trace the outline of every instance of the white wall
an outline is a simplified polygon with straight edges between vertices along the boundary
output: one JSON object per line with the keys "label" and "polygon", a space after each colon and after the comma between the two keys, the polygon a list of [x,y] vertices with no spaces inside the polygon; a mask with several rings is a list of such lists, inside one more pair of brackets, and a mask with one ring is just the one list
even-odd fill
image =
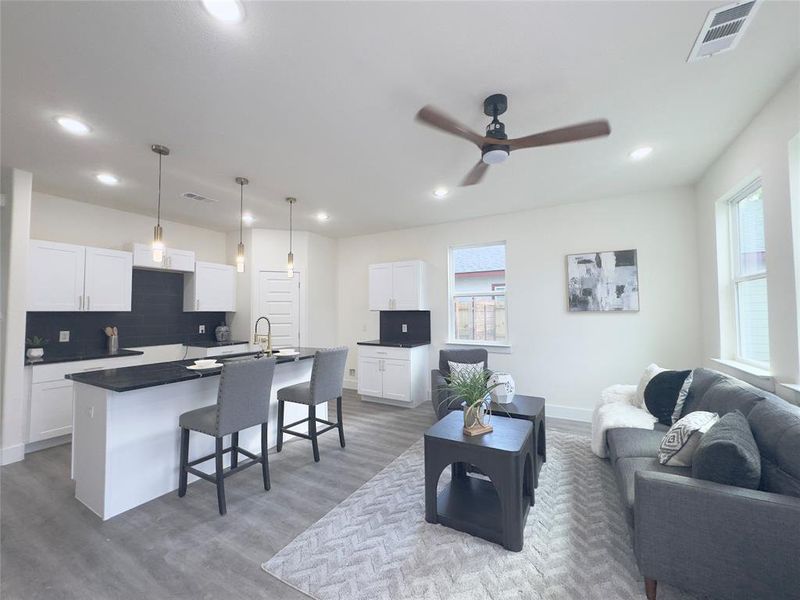
{"label": "white wall", "polygon": [[24,459],[25,426],[27,422],[24,377],[28,236],[31,213],[31,197],[32,177],[31,173],[4,167],[0,176],[4,205],[1,210],[0,229],[0,267],[2,283],[2,322],[0,326],[0,395],[2,401],[2,427],[0,431],[1,463],[6,464]]}
{"label": "white wall", "polygon": [[[718,258],[727,261],[728,241],[723,229],[718,236],[717,222],[724,217],[725,207],[722,201],[757,176],[761,177],[763,189],[767,259],[771,372],[778,382],[800,383],[800,353],[798,345],[796,258],[793,241],[792,221],[800,219],[800,205],[792,206],[790,187],[790,141],[800,130],[800,73],[796,73],[766,105],[705,173],[695,186],[703,327],[703,358],[705,363],[715,368],[721,368],[739,376],[743,374],[708,361],[712,358],[730,358],[735,346],[732,309],[724,305],[720,311],[720,292],[726,294],[727,273],[724,264],[718,269]],[[790,399],[800,399],[791,392],[778,386],[776,391]]]}
{"label": "white wall", "polygon": [[[151,243],[156,216],[148,216],[112,209],[61,197],[34,192],[31,219],[31,238],[122,250],[130,250],[132,242]],[[164,240],[166,246],[195,252],[197,260],[222,263],[226,261],[226,233],[163,220]]]}
{"label": "white wall", "polygon": [[[490,368],[511,372],[521,393],[547,397],[549,415],[586,419],[602,388],[615,383],[637,383],[643,369],[652,361],[671,368],[691,368],[700,362],[700,313],[697,295],[697,278],[694,198],[689,188],[678,188],[658,192],[538,209],[530,211],[339,240],[339,341],[351,347],[347,367],[356,368],[356,341],[378,337],[378,314],[367,310],[367,267],[370,263],[421,258],[427,265],[433,346],[431,367],[438,363],[438,352],[447,338],[447,261],[449,245],[507,241],[508,318],[511,352],[490,354]],[[638,250],[641,310],[637,313],[568,313],[567,305],[566,254],[633,248]],[[457,209],[456,198],[448,201]]]}
{"label": "white wall", "polygon": [[[304,231],[295,231],[293,235],[293,248],[295,269],[302,281],[300,296],[301,343],[305,346],[320,347],[334,346],[336,339],[336,263],[337,247],[336,240]],[[255,312],[258,305],[258,275],[260,271],[285,271],[289,242],[289,232],[284,230],[250,229],[243,233],[246,260],[245,273],[237,274],[237,313],[229,315],[232,336],[237,339],[252,339],[255,321],[260,315]],[[232,232],[228,234],[228,262],[233,262],[239,241],[238,232]]]}

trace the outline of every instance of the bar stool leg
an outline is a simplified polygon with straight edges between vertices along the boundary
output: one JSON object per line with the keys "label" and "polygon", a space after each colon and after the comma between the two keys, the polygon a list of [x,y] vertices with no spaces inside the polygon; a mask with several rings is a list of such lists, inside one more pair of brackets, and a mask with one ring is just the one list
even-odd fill
{"label": "bar stool leg", "polygon": [[261,426],[261,450],[262,476],[265,490],[269,491],[271,487],[268,460],[268,424],[264,422]]}
{"label": "bar stool leg", "polygon": [[337,413],[338,421],[337,423],[339,434],[340,445],[343,449],[345,446],[345,439],[343,429],[342,403],[342,398],[340,395],[337,399]]}
{"label": "bar stool leg", "polygon": [[315,462],[320,462],[317,436],[316,423],[316,405],[309,405],[308,435],[311,439],[314,459]]}
{"label": "bar stool leg", "polygon": [[277,437],[276,452],[281,452],[283,443],[284,410],[284,401],[278,400],[278,414],[277,433]]}
{"label": "bar stool leg", "polygon": [[220,515],[226,515],[226,505],[224,484],[223,463],[223,437],[216,437],[216,444],[215,460],[216,470],[216,483],[218,500],[218,504]]}
{"label": "bar stool leg", "polygon": [[182,497],[186,495],[188,474],[186,470],[188,461],[189,435],[190,431],[182,427],[181,432],[180,462],[178,497]]}
{"label": "bar stool leg", "polygon": [[239,432],[235,432],[231,434],[231,458],[230,463],[231,469],[235,469],[238,465],[238,452],[239,436]]}

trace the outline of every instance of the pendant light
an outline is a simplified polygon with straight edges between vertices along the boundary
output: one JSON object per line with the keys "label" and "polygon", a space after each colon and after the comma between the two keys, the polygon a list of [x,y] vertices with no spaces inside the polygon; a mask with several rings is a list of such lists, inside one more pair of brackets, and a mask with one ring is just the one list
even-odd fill
{"label": "pendant light", "polygon": [[286,198],[286,200],[289,205],[290,210],[289,219],[289,223],[290,227],[289,232],[289,251],[287,261],[287,277],[292,278],[294,274],[294,259],[292,249],[292,236],[293,232],[292,221],[292,212],[293,206],[296,202],[296,198],[290,197]]}
{"label": "pendant light", "polygon": [[249,183],[249,179],[242,177],[236,177],[235,180],[240,186],[240,216],[239,220],[240,228],[240,240],[237,248],[236,263],[236,268],[237,272],[242,273],[245,271],[245,248],[242,239],[243,217],[244,219],[243,208],[243,187]]}
{"label": "pendant light", "polygon": [[162,145],[155,144],[150,147],[152,151],[159,155],[158,184],[157,224],[154,228],[154,233],[152,245],[152,258],[155,263],[163,263],[164,254],[163,231],[160,222],[161,192],[162,170],[162,157],[169,155],[170,151],[168,148]]}

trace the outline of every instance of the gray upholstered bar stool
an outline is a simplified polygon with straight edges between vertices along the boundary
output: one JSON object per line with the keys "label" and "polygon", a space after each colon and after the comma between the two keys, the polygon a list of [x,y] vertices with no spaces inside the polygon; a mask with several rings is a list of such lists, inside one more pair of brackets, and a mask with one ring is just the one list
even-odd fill
{"label": "gray upholstered bar stool", "polygon": [[[342,347],[316,351],[310,381],[289,386],[279,389],[277,393],[278,403],[278,411],[277,452],[281,452],[284,433],[311,440],[315,463],[320,461],[317,436],[333,429],[338,429],[341,448],[345,447],[342,416],[342,393],[344,373],[348,348]],[[291,402],[308,405],[308,417],[284,426],[284,402]],[[316,418],[316,406],[335,399],[337,404],[337,423]],[[308,435],[291,430],[289,428],[308,422]],[[328,426],[324,429],[317,431],[317,422]]]}
{"label": "gray upholstered bar stool", "polygon": [[[179,498],[186,494],[188,473],[191,473],[216,485],[220,515],[226,514],[224,478],[255,464],[261,464],[265,491],[270,489],[267,435],[270,395],[276,361],[272,358],[259,358],[227,362],[223,365],[220,377],[217,404],[182,413],[179,419],[181,430]],[[192,461],[188,460],[190,430],[214,436],[216,443],[215,452]],[[261,455],[257,456],[239,447],[239,431],[261,424]],[[194,468],[194,466],[211,459],[215,458],[215,475],[211,475]],[[231,452],[230,467],[226,472],[223,468],[223,454]],[[231,434],[231,446],[223,449],[223,437]],[[239,465],[238,458],[239,453],[251,459]]]}

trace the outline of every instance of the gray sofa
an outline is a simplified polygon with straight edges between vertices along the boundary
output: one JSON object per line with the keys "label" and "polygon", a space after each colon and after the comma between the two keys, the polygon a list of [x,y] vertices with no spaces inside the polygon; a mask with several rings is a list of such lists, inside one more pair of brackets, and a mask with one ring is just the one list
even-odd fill
{"label": "gray sofa", "polygon": [[446,379],[449,375],[449,366],[448,361],[470,364],[484,363],[484,368],[488,370],[488,351],[482,347],[474,349],[441,350],[439,356],[439,368],[431,371],[431,399],[434,410],[439,419],[443,418],[449,410],[461,408],[454,402],[448,400],[448,393]]}
{"label": "gray sofa", "polygon": [[762,471],[760,489],[752,490],[691,478],[691,468],[661,466],[656,457],[658,447],[667,428],[661,425],[655,430],[624,428],[612,429],[607,432],[609,459],[614,469],[627,518],[633,527],[634,549],[639,569],[645,579],[647,598],[655,600],[657,581],[663,581],[690,591],[727,599],[800,599],[800,408],[736,379],[708,369],[696,369],[683,414],[698,410],[725,413],[739,409],[747,419],[761,455]]}

